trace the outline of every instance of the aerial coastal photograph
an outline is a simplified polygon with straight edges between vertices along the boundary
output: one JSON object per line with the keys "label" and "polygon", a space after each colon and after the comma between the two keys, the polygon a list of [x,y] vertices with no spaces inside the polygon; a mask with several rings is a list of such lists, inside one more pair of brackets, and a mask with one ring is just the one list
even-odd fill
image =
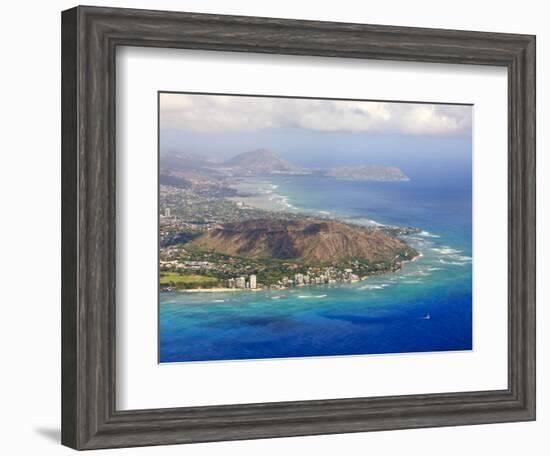
{"label": "aerial coastal photograph", "polygon": [[159,363],[223,361],[410,353],[472,350],[472,105],[172,92],[159,92]]}

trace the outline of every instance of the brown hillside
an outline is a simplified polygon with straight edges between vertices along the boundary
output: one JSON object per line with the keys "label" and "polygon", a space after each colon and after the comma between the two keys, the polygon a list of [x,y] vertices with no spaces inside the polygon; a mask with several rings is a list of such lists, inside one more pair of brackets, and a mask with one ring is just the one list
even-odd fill
{"label": "brown hillside", "polygon": [[232,158],[224,163],[227,166],[234,168],[242,169],[248,172],[263,173],[269,174],[273,172],[285,173],[286,172],[296,172],[300,171],[300,167],[280,158],[272,151],[265,149],[259,149],[253,151],[242,153]]}
{"label": "brown hillside", "polygon": [[334,221],[288,220],[278,220],[260,219],[238,223],[226,224],[219,228],[213,229],[193,241],[192,244],[206,249],[229,255],[256,258],[271,258],[301,260],[309,263],[330,262],[352,257],[365,259],[371,261],[393,261],[398,254],[408,249],[412,256],[416,253],[404,243],[377,230],[354,227]]}

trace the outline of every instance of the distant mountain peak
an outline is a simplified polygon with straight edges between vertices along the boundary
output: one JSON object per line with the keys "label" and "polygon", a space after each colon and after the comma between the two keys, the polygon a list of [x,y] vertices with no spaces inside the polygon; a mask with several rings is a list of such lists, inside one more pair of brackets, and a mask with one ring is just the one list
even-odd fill
{"label": "distant mountain peak", "polygon": [[411,179],[400,169],[396,167],[364,165],[358,166],[345,166],[332,168],[323,173],[327,176],[343,179],[355,180],[380,181],[407,181]]}
{"label": "distant mountain peak", "polygon": [[[260,148],[247,152],[243,153],[246,154],[253,154],[265,157],[272,157],[279,158],[272,150],[265,148]],[[242,155],[244,154],[239,154]]]}
{"label": "distant mountain peak", "polygon": [[291,172],[297,172],[301,170],[299,167],[281,158],[274,151],[264,148],[253,150],[239,154],[226,161],[223,165],[233,168],[238,168],[248,172],[252,172],[256,173],[260,172],[269,173],[276,172],[280,173]]}

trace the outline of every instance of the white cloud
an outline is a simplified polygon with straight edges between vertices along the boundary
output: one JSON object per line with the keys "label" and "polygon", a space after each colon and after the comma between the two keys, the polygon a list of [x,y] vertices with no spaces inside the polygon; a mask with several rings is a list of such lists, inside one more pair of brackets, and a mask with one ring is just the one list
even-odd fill
{"label": "white cloud", "polygon": [[160,110],[161,128],[181,129],[205,132],[250,131],[281,127],[295,127],[318,131],[339,131],[399,133],[417,135],[436,135],[451,136],[471,134],[471,106],[379,102],[257,97],[186,94],[169,94],[161,94]]}

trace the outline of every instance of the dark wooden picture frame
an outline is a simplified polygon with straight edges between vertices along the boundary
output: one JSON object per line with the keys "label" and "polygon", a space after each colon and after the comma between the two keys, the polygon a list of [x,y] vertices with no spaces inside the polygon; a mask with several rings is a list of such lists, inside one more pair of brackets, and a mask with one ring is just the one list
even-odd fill
{"label": "dark wooden picture frame", "polygon": [[[535,36],[523,35],[229,16],[93,7],[78,7],[62,12],[62,443],[76,449],[89,449],[244,439],[535,420]],[[115,99],[115,52],[117,46],[137,46],[407,61],[503,66],[508,69],[508,388],[504,390],[345,399],[121,411],[116,409],[115,322]]]}

